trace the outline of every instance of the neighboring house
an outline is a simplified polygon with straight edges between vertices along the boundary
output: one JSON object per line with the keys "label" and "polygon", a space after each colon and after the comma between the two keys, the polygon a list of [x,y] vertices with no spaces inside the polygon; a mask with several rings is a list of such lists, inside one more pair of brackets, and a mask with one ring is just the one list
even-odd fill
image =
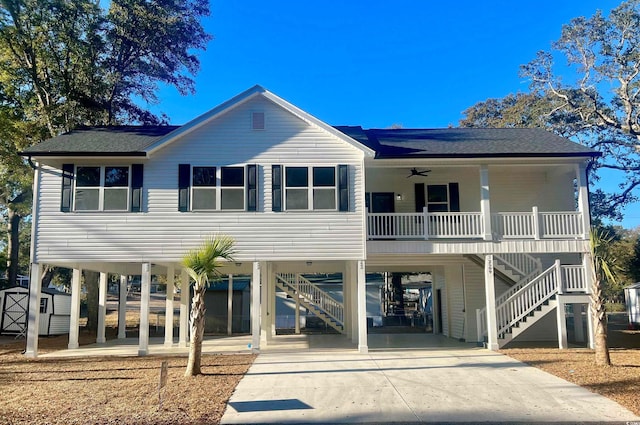
{"label": "neighboring house", "polygon": [[[101,272],[99,342],[104,340],[104,302],[107,274],[141,275],[141,310],[139,354],[148,353],[148,313],[151,274],[181,275],[182,293],[187,293],[188,277],[180,268],[181,256],[211,234],[224,233],[236,239],[236,260],[224,267],[226,275],[251,275],[253,349],[274,337],[276,292],[283,291],[356,343],[360,351],[367,352],[366,272],[432,273],[434,332],[469,341],[484,341],[494,350],[515,338],[557,338],[560,347],[566,347],[566,311],[581,311],[587,302],[589,213],[586,165],[599,153],[539,129],[405,129],[365,130],[360,127],[332,127],[257,85],[183,126],[82,128],[31,147],[23,153],[35,166],[31,277],[38,283],[44,264],[73,268],[70,347],[77,347],[80,280],[82,269]],[[305,273],[342,273],[342,303],[301,276]],[[187,344],[187,303],[181,301],[178,345]],[[29,322],[37,324],[39,285],[31,285]],[[26,355],[37,355],[37,325],[29,329]],[[173,326],[166,326],[166,344],[173,344]],[[167,298],[167,312],[172,320],[173,297]],[[575,333],[584,327],[581,320],[574,320]]]}

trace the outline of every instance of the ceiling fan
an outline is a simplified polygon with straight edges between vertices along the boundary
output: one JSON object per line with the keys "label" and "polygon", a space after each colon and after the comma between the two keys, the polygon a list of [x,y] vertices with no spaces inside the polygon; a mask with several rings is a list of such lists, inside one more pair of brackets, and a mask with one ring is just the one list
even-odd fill
{"label": "ceiling fan", "polygon": [[416,168],[412,168],[410,171],[411,173],[407,178],[413,177],[414,176],[418,176],[427,177],[428,173],[432,172],[430,171],[432,170],[424,170],[420,171]]}

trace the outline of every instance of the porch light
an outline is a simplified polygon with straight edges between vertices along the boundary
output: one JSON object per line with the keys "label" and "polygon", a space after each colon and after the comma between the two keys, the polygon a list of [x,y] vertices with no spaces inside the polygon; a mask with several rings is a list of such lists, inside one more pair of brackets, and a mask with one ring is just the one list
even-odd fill
{"label": "porch light", "polygon": [[237,262],[235,263],[236,267],[239,267],[243,264],[241,262]]}
{"label": "porch light", "polygon": [[396,200],[398,201],[402,201],[403,199],[403,195],[401,193],[397,193],[399,194],[396,194]]}
{"label": "porch light", "polygon": [[312,261],[306,261],[306,265],[309,266],[313,265],[312,264]]}

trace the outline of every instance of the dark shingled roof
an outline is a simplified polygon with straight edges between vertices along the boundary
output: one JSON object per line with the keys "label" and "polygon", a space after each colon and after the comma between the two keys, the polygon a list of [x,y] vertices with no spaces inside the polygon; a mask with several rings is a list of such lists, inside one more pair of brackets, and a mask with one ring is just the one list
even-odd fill
{"label": "dark shingled roof", "polygon": [[[358,126],[337,126],[336,129],[375,151],[377,159],[416,158],[462,158],[485,157],[569,157],[600,156],[599,152],[541,129],[467,128],[423,129],[364,129]],[[37,156],[144,156],[146,148],[180,127],[178,126],[119,126],[117,127],[94,127],[80,128],[45,141],[26,149],[22,154]]]}
{"label": "dark shingled roof", "polygon": [[364,144],[376,152],[376,158],[453,158],[490,157],[546,157],[569,156],[600,156],[599,152],[542,129],[510,128],[457,128],[435,129],[364,129],[360,127],[340,126],[335,128]]}
{"label": "dark shingled roof", "polygon": [[104,127],[82,127],[27,148],[22,154],[41,156],[99,156],[104,155],[127,156],[145,156],[144,149],[180,126],[106,126]]}

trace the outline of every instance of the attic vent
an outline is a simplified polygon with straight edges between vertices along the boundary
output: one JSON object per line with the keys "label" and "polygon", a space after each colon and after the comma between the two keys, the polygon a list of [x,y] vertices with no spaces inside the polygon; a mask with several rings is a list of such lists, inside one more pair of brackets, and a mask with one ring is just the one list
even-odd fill
{"label": "attic vent", "polygon": [[265,121],[264,112],[252,112],[252,129],[255,130],[264,130],[265,128]]}

